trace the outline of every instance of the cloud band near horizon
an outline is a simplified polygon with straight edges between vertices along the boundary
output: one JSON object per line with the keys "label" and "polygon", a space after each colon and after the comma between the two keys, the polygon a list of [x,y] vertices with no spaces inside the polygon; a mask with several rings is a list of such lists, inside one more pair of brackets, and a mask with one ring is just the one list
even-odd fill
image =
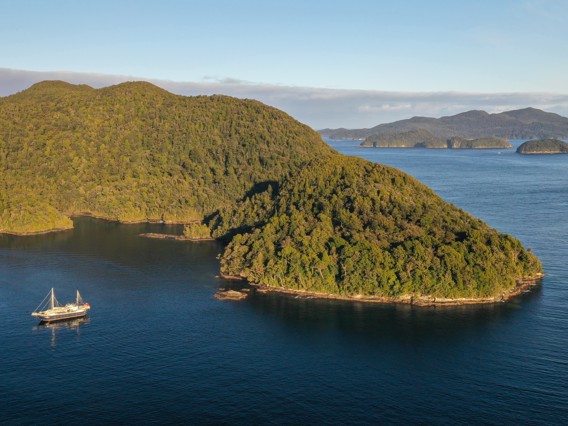
{"label": "cloud band near horizon", "polygon": [[530,107],[568,116],[568,95],[548,93],[491,93],[443,92],[408,92],[376,91],[299,87],[269,84],[253,83],[229,79],[221,80],[209,79],[199,82],[179,82],[118,75],[56,71],[30,71],[0,68],[0,96],[7,96],[23,90],[40,81],[47,80],[61,80],[76,84],[86,84],[96,88],[104,87],[127,81],[148,81],[173,93],[187,96],[220,94],[242,98],[255,99],[284,111],[300,121],[316,129],[331,128],[367,128],[380,124],[417,116],[439,117],[477,109],[491,113]]}

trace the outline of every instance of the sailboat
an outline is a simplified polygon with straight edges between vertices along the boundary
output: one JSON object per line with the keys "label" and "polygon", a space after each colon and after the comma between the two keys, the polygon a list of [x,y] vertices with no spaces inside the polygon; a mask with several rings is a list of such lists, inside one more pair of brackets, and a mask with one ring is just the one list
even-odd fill
{"label": "sailboat", "polygon": [[89,304],[83,301],[78,290],[76,293],[76,300],[63,306],[56,299],[53,287],[48,294],[36,309],[31,315],[39,318],[41,322],[50,322],[82,317],[86,316],[87,312],[90,308]]}

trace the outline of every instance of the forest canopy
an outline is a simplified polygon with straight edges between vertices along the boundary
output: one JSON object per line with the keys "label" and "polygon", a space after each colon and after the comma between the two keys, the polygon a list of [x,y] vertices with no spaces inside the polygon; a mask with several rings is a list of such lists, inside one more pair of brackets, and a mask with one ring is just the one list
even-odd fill
{"label": "forest canopy", "polygon": [[500,233],[463,211],[443,201],[428,188],[401,171],[356,158],[346,157],[332,150],[316,132],[278,110],[254,101],[218,96],[178,97],[146,82],[126,83],[97,90],[84,85],[76,86],[62,82],[43,82],[12,96],[0,98],[0,232],[25,233],[70,228],[72,215],[85,214],[118,221],[162,221],[194,223],[185,227],[187,238],[205,239],[211,235],[228,243],[221,257],[221,272],[273,287],[335,294],[397,297],[410,294],[450,297],[486,297],[514,287],[517,279],[541,273],[541,263],[514,238]]}
{"label": "forest canopy", "polygon": [[272,286],[306,291],[353,296],[399,297],[410,294],[454,298],[461,297],[478,298],[492,296],[516,286],[516,279],[534,275],[542,271],[540,260],[525,250],[519,241],[508,235],[502,234],[467,213],[444,201],[424,185],[399,170],[351,157],[337,157],[324,161],[315,161],[281,183],[244,200],[235,209],[222,212],[210,222],[216,237],[228,236],[229,243],[221,259],[221,269],[224,274],[241,276],[250,281]]}
{"label": "forest canopy", "polygon": [[70,215],[87,213],[98,217],[126,222],[156,220],[183,222],[198,220],[243,197],[254,185],[278,179],[304,162],[314,158],[330,156],[332,152],[317,133],[278,110],[252,100],[241,100],[224,96],[177,96],[145,82],[131,82],[96,90],[84,85],[77,86],[62,82],[53,81],[39,83],[20,93],[0,99],[0,231],[23,232],[71,227]]}

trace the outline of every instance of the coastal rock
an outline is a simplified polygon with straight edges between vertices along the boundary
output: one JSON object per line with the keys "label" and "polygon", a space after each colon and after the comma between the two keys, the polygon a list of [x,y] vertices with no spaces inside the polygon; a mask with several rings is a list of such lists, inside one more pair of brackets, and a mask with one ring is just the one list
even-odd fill
{"label": "coastal rock", "polygon": [[247,292],[232,290],[220,290],[213,296],[216,298],[220,300],[241,300],[245,299],[248,295]]}

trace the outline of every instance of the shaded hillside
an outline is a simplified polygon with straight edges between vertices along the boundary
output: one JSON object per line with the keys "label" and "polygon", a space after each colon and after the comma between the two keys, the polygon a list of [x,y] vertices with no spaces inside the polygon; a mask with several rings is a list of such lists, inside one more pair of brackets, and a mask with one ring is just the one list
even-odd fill
{"label": "shaded hillside", "polygon": [[399,298],[425,295],[450,298],[495,296],[515,286],[517,278],[535,275],[541,271],[541,263],[514,238],[500,233],[461,210],[443,201],[428,188],[401,171],[353,157],[336,157],[330,160],[317,161],[283,182],[244,200],[236,208],[222,211],[210,224],[218,238],[225,236],[230,241],[220,261],[223,274],[243,277],[250,281],[274,287],[321,293]]}
{"label": "shaded hillside", "polygon": [[451,116],[442,117],[438,119],[426,117],[417,117],[379,125],[369,129],[354,129],[350,130],[344,129],[326,129],[319,133],[333,139],[364,139],[372,135],[376,135],[400,133],[416,130],[425,130],[437,137],[445,138],[458,137],[468,138],[497,137],[512,139],[555,138],[561,139],[568,138],[568,118],[552,113],[545,112],[534,108],[523,109],[494,114],[489,114],[483,111],[470,111]]}
{"label": "shaded hillside", "polygon": [[456,137],[448,138],[437,137],[425,130],[419,129],[400,133],[373,135],[369,136],[365,141],[360,144],[364,147],[383,148],[421,148],[444,149],[487,149],[510,148],[511,144],[506,139],[493,137],[489,137],[470,139]]}
{"label": "shaded hillside", "polygon": [[278,110],[254,101],[218,96],[187,97],[174,95],[148,83],[132,82],[96,90],[84,85],[79,86],[54,81],[39,83],[20,93],[0,99],[0,231],[29,232],[70,227],[69,214],[86,213],[105,218],[126,221],[163,220],[170,221],[198,220],[224,206],[234,203],[256,184],[279,179],[307,160],[333,154],[317,133]]}
{"label": "shaded hillside", "polygon": [[568,154],[568,143],[555,139],[545,139],[543,140],[533,140],[525,142],[517,148],[517,153],[524,154]]}

